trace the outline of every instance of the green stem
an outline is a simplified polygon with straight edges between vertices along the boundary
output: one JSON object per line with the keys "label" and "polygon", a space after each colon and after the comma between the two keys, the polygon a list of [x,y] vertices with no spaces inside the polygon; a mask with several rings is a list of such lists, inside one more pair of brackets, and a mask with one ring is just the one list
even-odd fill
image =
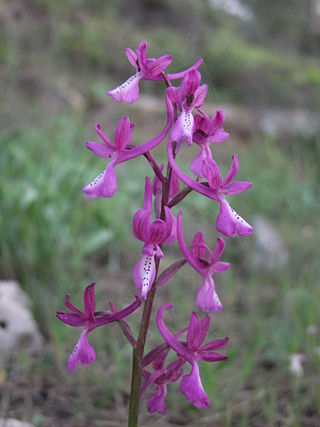
{"label": "green stem", "polygon": [[[142,376],[142,370],[140,366],[140,361],[142,360],[146,338],[149,326],[150,318],[152,310],[153,302],[156,292],[156,287],[155,285],[159,269],[160,259],[156,257],[156,273],[154,282],[147,296],[142,315],[139,334],[136,345],[133,351],[132,373],[131,386],[129,410],[128,427],[138,427],[138,421],[140,398],[140,392]],[[161,206],[161,219],[165,220],[165,215],[164,206],[168,204],[170,184],[172,172],[170,165],[168,163],[166,178],[163,185],[163,190]]]}
{"label": "green stem", "polygon": [[[140,399],[140,392],[142,376],[142,370],[140,364],[143,357],[144,349],[153,305],[153,301],[156,293],[156,284],[160,263],[160,259],[156,257],[155,263],[156,265],[156,272],[154,281],[146,299],[141,320],[139,333],[135,348],[133,350],[132,374],[131,381],[131,386],[128,421],[128,427],[138,427],[138,422]],[[165,212],[164,208],[168,203],[172,170],[170,165],[168,162],[166,177],[163,183],[163,188],[161,204],[161,213],[160,218],[165,221]],[[171,85],[165,73],[162,73],[163,78],[167,87]],[[175,142],[173,145],[173,150],[175,150]],[[175,110],[175,119],[177,114]]]}

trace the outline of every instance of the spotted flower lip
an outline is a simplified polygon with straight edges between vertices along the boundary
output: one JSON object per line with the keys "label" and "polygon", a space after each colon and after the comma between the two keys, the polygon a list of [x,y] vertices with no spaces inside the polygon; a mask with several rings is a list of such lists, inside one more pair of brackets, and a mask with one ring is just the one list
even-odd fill
{"label": "spotted flower lip", "polygon": [[57,311],[56,315],[59,320],[70,326],[84,328],[70,356],[67,365],[67,369],[70,371],[75,371],[79,365],[90,365],[96,358],[95,350],[88,341],[87,337],[88,333],[98,327],[120,320],[134,312],[141,304],[141,300],[138,296],[133,303],[121,310],[112,313],[100,312],[96,312],[96,298],[94,289],[95,283],[92,283],[87,286],[84,292],[84,312],[81,311],[70,302],[70,294],[67,294],[65,300],[65,305],[69,312]]}
{"label": "spotted flower lip", "polygon": [[222,310],[222,304],[216,292],[214,282],[212,276],[213,273],[220,273],[225,271],[230,268],[230,263],[219,261],[224,251],[225,243],[223,239],[219,237],[217,240],[217,246],[213,252],[205,243],[204,235],[202,231],[197,232],[194,237],[191,250],[188,247],[184,239],[182,223],[182,212],[180,211],[177,218],[177,237],[180,249],[186,260],[202,277],[203,281],[201,286],[198,291],[196,301],[198,306],[202,311],[209,312],[217,312]]}
{"label": "spotted flower lip", "polygon": [[[139,97],[139,84],[140,80],[162,80],[161,73],[172,63],[172,55],[167,54],[157,58],[146,58],[147,41],[142,40],[136,52],[129,48],[126,49],[126,55],[131,65],[136,69],[136,73],[115,89],[107,91],[108,95],[118,102],[123,101],[129,104],[136,102]],[[167,74],[167,79],[172,80],[182,78],[189,71],[198,68],[202,63],[202,59],[199,59],[195,64],[186,70],[178,73]]]}
{"label": "spotted flower lip", "polygon": [[141,296],[145,299],[154,281],[156,269],[155,262],[155,255],[159,258],[164,257],[160,245],[166,242],[171,243],[175,240],[176,236],[175,225],[175,220],[169,208],[165,205],[165,221],[158,218],[151,223],[152,207],[152,202],[153,186],[149,177],[146,177],[145,182],[144,208],[136,212],[133,219],[133,232],[136,238],[144,242],[144,245],[141,251],[142,257],[136,265],[134,269],[134,281],[138,290],[141,291]]}
{"label": "spotted flower lip", "polygon": [[165,126],[161,132],[155,137],[148,141],[138,146],[132,146],[130,143],[134,126],[130,121],[128,116],[123,117],[120,121],[116,130],[114,144],[112,144],[109,138],[102,132],[100,124],[96,124],[96,130],[103,143],[88,141],[85,146],[98,156],[108,159],[111,159],[105,170],[100,173],[93,181],[83,188],[83,192],[90,198],[96,198],[100,197],[111,198],[118,189],[118,185],[114,169],[116,165],[127,161],[137,157],[153,149],[162,142],[167,135],[171,127],[173,120],[173,109],[171,103],[166,96],[167,117],[167,121]]}
{"label": "spotted flower lip", "polygon": [[238,194],[248,190],[252,187],[252,183],[245,181],[233,181],[239,169],[239,162],[235,153],[233,156],[233,163],[223,182],[217,163],[213,159],[209,160],[206,169],[206,177],[209,182],[200,182],[193,179],[182,171],[179,167],[173,155],[173,141],[169,140],[167,147],[167,152],[169,163],[176,174],[181,181],[190,188],[207,197],[220,203],[220,210],[217,218],[216,225],[217,230],[228,237],[233,237],[238,234],[243,237],[247,236],[253,232],[253,227],[244,220],[237,212],[232,209],[224,197]]}
{"label": "spotted flower lip", "polygon": [[209,146],[210,143],[218,144],[223,142],[230,136],[222,127],[225,117],[223,110],[219,110],[213,115],[211,120],[205,112],[201,110],[200,114],[196,114],[194,122],[193,141],[200,146],[201,151],[195,158],[190,165],[190,169],[198,178],[206,178],[206,169],[212,159],[212,155]]}
{"label": "spotted flower lip", "polygon": [[215,340],[203,345],[202,344],[208,332],[210,325],[210,318],[208,314],[201,320],[197,313],[192,312],[189,324],[186,343],[179,341],[176,336],[171,333],[166,326],[163,320],[163,312],[172,308],[174,304],[164,304],[159,309],[157,313],[156,319],[159,330],[163,338],[172,349],[183,359],[190,364],[192,368],[190,373],[183,376],[180,385],[180,389],[187,399],[197,408],[204,408],[210,406],[210,402],[203,388],[200,376],[198,362],[200,360],[211,362],[226,360],[229,358],[225,355],[216,353],[215,350],[223,349],[227,345],[229,338],[227,337],[221,340]]}
{"label": "spotted flower lip", "polygon": [[201,76],[200,72],[196,70],[192,70],[185,75],[181,83],[181,87],[169,87],[167,90],[167,94],[170,100],[180,112],[179,116],[170,134],[170,139],[178,143],[178,149],[185,138],[189,146],[192,144],[194,125],[194,118],[192,112],[195,109],[199,109],[203,104],[207,91],[207,84],[200,86]]}

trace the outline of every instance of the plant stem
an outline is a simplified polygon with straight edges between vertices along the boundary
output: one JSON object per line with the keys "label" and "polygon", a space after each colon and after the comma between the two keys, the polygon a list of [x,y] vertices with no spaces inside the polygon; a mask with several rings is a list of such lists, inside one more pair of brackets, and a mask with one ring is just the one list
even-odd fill
{"label": "plant stem", "polygon": [[[153,302],[157,288],[155,286],[157,279],[160,263],[160,259],[156,258],[155,262],[156,266],[156,273],[154,282],[147,296],[142,315],[138,339],[137,338],[136,346],[133,350],[132,375],[129,409],[128,427],[138,427],[138,416],[140,400],[140,391],[142,375],[142,370],[140,364],[143,357],[144,348],[149,325]],[[162,200],[161,205],[161,219],[165,221],[165,212],[164,207],[168,204],[170,185],[172,171],[171,167],[168,163],[166,178],[163,184]]]}
{"label": "plant stem", "polygon": [[[143,356],[145,342],[149,324],[152,308],[154,297],[156,292],[156,288],[154,285],[149,292],[145,303],[142,316],[137,344],[133,351],[132,375],[131,386],[129,412],[128,427],[137,427],[138,423],[138,416],[140,400],[140,391],[142,374],[142,370],[140,366],[140,362]],[[158,271],[160,260],[156,258],[156,276]]]}
{"label": "plant stem", "polygon": [[[130,397],[128,421],[128,427],[138,427],[138,422],[140,399],[140,392],[142,376],[142,370],[140,364],[143,357],[144,349],[152,310],[153,302],[156,292],[156,284],[160,262],[159,258],[155,257],[155,262],[156,272],[154,281],[145,301],[138,338],[136,342],[136,346],[133,350],[132,372]],[[163,184],[162,190],[161,211],[160,219],[165,220],[165,211],[164,207],[168,204],[172,171],[170,164],[168,162],[165,180],[161,180]],[[171,84],[165,73],[161,72],[162,76],[167,87],[171,86]],[[176,144],[173,142],[173,151],[175,151]],[[175,119],[176,121],[177,112],[175,108]]]}

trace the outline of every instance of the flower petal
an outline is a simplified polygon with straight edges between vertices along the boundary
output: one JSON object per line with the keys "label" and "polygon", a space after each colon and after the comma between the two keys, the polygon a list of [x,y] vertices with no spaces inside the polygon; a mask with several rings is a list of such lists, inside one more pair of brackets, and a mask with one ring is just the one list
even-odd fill
{"label": "flower petal", "polygon": [[251,182],[243,181],[236,181],[232,183],[225,187],[223,187],[223,194],[228,195],[235,195],[243,192],[246,191],[252,187],[252,183]]}
{"label": "flower petal", "polygon": [[182,392],[189,401],[198,409],[205,408],[210,406],[210,402],[203,388],[199,372],[199,368],[197,363],[193,362],[192,366],[192,370],[190,374],[183,377],[180,383],[180,388]]}
{"label": "flower petal", "polygon": [[211,133],[216,130],[220,129],[224,122],[225,118],[225,114],[223,110],[221,109],[219,110],[217,110],[210,121],[210,129]]}
{"label": "flower petal", "polygon": [[196,63],[187,69],[181,72],[168,74],[167,77],[168,75],[169,80],[173,80],[182,78],[188,73],[193,70],[194,70],[198,69],[201,65],[203,61],[203,60],[201,57]]}
{"label": "flower petal", "polygon": [[205,150],[201,147],[201,150],[197,155],[192,161],[189,168],[197,177],[201,178],[205,178],[206,176],[206,167],[207,169],[206,162],[207,158]]}
{"label": "flower petal", "polygon": [[150,234],[150,230],[151,214],[148,210],[142,209],[135,213],[133,220],[133,231],[134,235],[137,239],[142,241],[145,242],[149,241]]}
{"label": "flower petal", "polygon": [[118,185],[116,177],[114,171],[114,166],[117,159],[113,159],[107,166],[106,170],[101,173],[89,184],[83,188],[83,192],[90,198],[95,198],[102,197],[111,198],[118,189]]}
{"label": "flower petal", "polygon": [[204,361],[213,362],[228,360],[228,356],[221,354],[213,352],[206,352],[204,351],[199,354],[199,358]]}
{"label": "flower petal", "polygon": [[194,121],[193,115],[191,111],[190,112],[182,111],[172,130],[170,137],[171,141],[181,142],[185,139],[187,140],[187,144],[190,145],[192,144],[192,140]]}
{"label": "flower petal", "polygon": [[186,244],[183,235],[182,218],[182,214],[181,210],[178,214],[177,219],[177,238],[180,249],[183,255],[190,265],[197,271],[202,275],[207,273],[208,269],[202,263],[198,261],[197,257],[191,252]]}
{"label": "flower petal", "polygon": [[230,136],[229,133],[225,132],[224,129],[221,128],[214,132],[214,134],[210,136],[208,136],[207,141],[207,142],[214,143],[218,144],[224,142]]}
{"label": "flower petal", "polygon": [[175,217],[167,206],[164,207],[166,220],[167,232],[168,236],[165,241],[166,243],[171,244],[175,242],[177,237],[177,222]]}
{"label": "flower petal", "polygon": [[147,403],[147,409],[149,413],[153,413],[166,414],[166,410],[165,397],[167,393],[167,389],[165,384],[161,384],[163,385],[158,385],[154,393],[152,394]]}
{"label": "flower petal", "polygon": [[86,319],[92,320],[93,322],[94,318],[94,313],[96,309],[96,300],[95,293],[94,289],[95,283],[92,283],[86,287],[84,294],[84,301],[85,315]]}
{"label": "flower petal", "polygon": [[229,262],[217,262],[214,264],[213,271],[216,273],[221,273],[229,269],[231,265]]}
{"label": "flower petal", "polygon": [[101,126],[98,122],[96,125],[96,132],[97,132],[99,136],[109,148],[114,149],[113,145],[108,137],[103,133],[101,129]]}
{"label": "flower petal", "polygon": [[202,231],[198,231],[194,236],[191,249],[194,256],[202,260],[206,260],[206,249],[204,233]]}
{"label": "flower petal", "polygon": [[207,162],[206,175],[210,188],[214,190],[219,190],[221,187],[222,183],[222,179],[220,171],[218,166],[214,159],[212,157],[210,158],[209,158]]}
{"label": "flower petal", "polygon": [[196,302],[198,306],[202,311],[207,312],[217,312],[221,311],[223,307],[221,302],[215,290],[215,286],[212,278],[209,273],[204,279],[202,284],[197,293]]}
{"label": "flower petal", "polygon": [[87,148],[95,154],[100,157],[105,158],[110,158],[114,152],[114,148],[111,148],[102,143],[90,141],[87,141],[86,144],[86,148]]}
{"label": "flower petal", "polygon": [[95,351],[93,347],[89,343],[87,339],[87,335],[88,331],[85,329],[81,334],[79,339],[72,352],[68,360],[67,367],[68,371],[75,371],[79,365],[85,366],[89,365],[95,361],[96,357]]}
{"label": "flower petal", "polygon": [[224,348],[228,344],[229,338],[228,336],[223,339],[220,339],[212,341],[208,343],[201,347],[201,351],[204,350],[204,351],[213,350],[218,350]]}
{"label": "flower petal", "polygon": [[69,313],[62,311],[57,311],[56,313],[56,317],[61,321],[64,323],[73,327],[77,327],[84,326],[86,321],[83,316],[78,315],[80,314],[73,313]]}
{"label": "flower petal", "polygon": [[230,184],[237,174],[239,169],[239,161],[236,154],[233,154],[233,162],[230,169],[225,178],[223,182],[223,186],[225,187],[229,184]]}
{"label": "flower petal", "polygon": [[197,351],[204,340],[207,334],[210,324],[210,318],[207,314],[201,321],[198,314],[194,312],[191,313],[188,331],[187,336],[187,344],[189,349],[193,352]]}
{"label": "flower petal", "polygon": [[131,137],[133,128],[132,130],[131,126],[130,121],[128,116],[124,116],[120,121],[117,127],[115,135],[114,144],[117,151],[123,151],[125,148],[130,142]]}
{"label": "flower petal", "polygon": [[155,277],[155,265],[154,256],[147,255],[143,255],[139,262],[135,266],[133,275],[135,284],[137,289],[141,292],[141,296],[146,299],[148,293],[154,281]]}
{"label": "flower petal", "polygon": [[213,253],[214,261],[218,261],[222,255],[224,251],[225,247],[225,243],[223,239],[220,237],[218,237],[217,240],[217,244],[215,249]]}
{"label": "flower petal", "polygon": [[216,225],[216,229],[220,232],[228,237],[232,237],[237,234],[240,236],[247,236],[253,232],[253,227],[244,220],[237,212],[233,210],[225,199],[221,199],[220,204],[220,210],[217,218]]}
{"label": "flower petal", "polygon": [[212,189],[205,183],[200,183],[196,181],[182,171],[177,164],[173,155],[172,146],[173,141],[170,137],[167,147],[167,153],[169,162],[172,168],[178,177],[185,185],[203,195],[215,201],[220,201],[216,190]]}
{"label": "flower petal", "polygon": [[139,65],[143,72],[145,71],[146,63],[147,63],[146,56],[147,42],[144,40],[143,39],[140,43],[138,48],[137,51],[136,50]]}
{"label": "flower petal", "polygon": [[189,72],[184,75],[181,85],[183,99],[188,97],[188,95],[194,95],[197,90],[199,87],[201,79],[201,75],[199,71],[195,70],[193,70]]}
{"label": "flower petal", "polygon": [[171,64],[172,60],[172,55],[164,55],[149,63],[147,60],[147,74],[146,78],[148,78],[149,73],[151,77],[157,76],[166,68]]}
{"label": "flower petal", "polygon": [[131,49],[130,48],[126,48],[125,51],[127,57],[131,65],[137,68],[137,56],[135,52]]}
{"label": "flower petal", "polygon": [[179,342],[177,338],[168,330],[163,320],[162,316],[164,311],[172,308],[174,304],[163,304],[159,309],[157,313],[156,319],[159,330],[163,338],[172,349],[185,360],[192,364],[193,362],[192,356],[185,346]]}
{"label": "flower petal", "polygon": [[83,315],[83,313],[70,302],[70,299],[71,295],[69,292],[65,297],[65,306],[70,310],[80,315]]}
{"label": "flower petal", "polygon": [[113,90],[107,91],[107,95],[111,96],[114,100],[118,102],[123,101],[129,104],[133,103],[137,101],[139,97],[139,82],[142,77],[141,73],[137,72],[136,74],[132,76],[122,84]]}
{"label": "flower petal", "polygon": [[193,103],[192,103],[194,108],[199,108],[203,105],[205,97],[206,97],[208,86],[205,84],[201,86],[195,91]]}

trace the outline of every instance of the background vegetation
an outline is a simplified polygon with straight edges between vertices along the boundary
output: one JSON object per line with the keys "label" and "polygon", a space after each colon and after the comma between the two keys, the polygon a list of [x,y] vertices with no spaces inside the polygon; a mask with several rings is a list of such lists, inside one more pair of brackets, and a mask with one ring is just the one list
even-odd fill
{"label": "background vegetation", "polygon": [[[174,55],[172,70],[184,69],[202,55],[205,61],[201,71],[209,86],[209,111],[222,106],[226,111],[230,140],[215,149],[215,155],[226,171],[234,151],[240,155],[240,178],[253,180],[254,188],[233,202],[234,206],[251,222],[258,216],[268,221],[279,235],[289,256],[288,265],[274,269],[252,262],[259,248],[255,237],[227,242],[225,260],[232,260],[232,269],[216,281],[226,309],[213,318],[213,336],[230,335],[229,362],[220,366],[202,365],[205,385],[214,407],[198,414],[174,388],[169,393],[168,416],[160,420],[143,415],[145,426],[159,421],[159,425],[240,426],[318,426],[320,422],[320,402],[319,233],[320,87],[319,49],[320,31],[319,1],[242,0],[242,17],[234,15],[235,6],[228,11],[221,9],[219,1],[171,0],[116,1],[76,0],[57,2],[50,0],[1,0],[0,5],[0,95],[0,278],[17,279],[31,298],[35,316],[48,344],[43,353],[33,356],[24,352],[1,364],[7,379],[0,382],[1,413],[31,421],[37,426],[88,426],[125,425],[130,353],[116,326],[97,332],[93,338],[99,352],[96,364],[73,375],[64,373],[64,365],[78,333],[56,322],[55,311],[62,308],[64,295],[68,291],[81,304],[82,290],[89,281],[96,281],[99,295],[106,302],[112,298],[120,305],[131,300],[133,294],[132,269],[139,256],[140,247],[131,234],[132,215],[141,206],[144,175],[150,171],[141,158],[119,168],[119,191],[112,200],[88,200],[81,193],[82,186],[94,177],[105,164],[85,150],[84,141],[95,138],[94,123],[100,121],[110,137],[122,114],[129,114],[135,123],[135,141],[141,142],[160,130],[165,119],[162,102],[151,102],[163,93],[161,84],[143,84],[141,92],[145,95],[137,106],[118,106],[104,93],[127,78],[132,71],[124,54],[125,47],[135,48],[143,37],[148,40],[150,54],[155,57],[168,51]],[[185,325],[200,279],[186,266],[175,282],[159,291],[159,303],[172,299],[176,306],[176,328]],[[212,244],[216,237],[213,220],[217,212],[215,204],[191,194],[184,203],[192,237],[195,221],[208,231]],[[298,377],[290,371],[290,357],[297,352],[305,355],[304,374]],[[150,336],[152,343],[160,339],[155,327]],[[195,153],[193,148],[184,160],[189,161]],[[172,259],[178,250],[172,249]]]}

